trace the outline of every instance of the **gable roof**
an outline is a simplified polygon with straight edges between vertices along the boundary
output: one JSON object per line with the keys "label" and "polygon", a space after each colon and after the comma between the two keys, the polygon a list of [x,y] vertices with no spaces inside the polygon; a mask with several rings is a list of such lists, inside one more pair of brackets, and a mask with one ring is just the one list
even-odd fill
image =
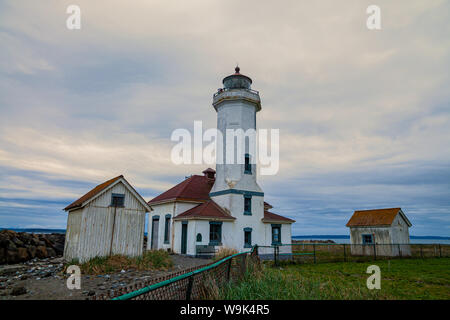
{"label": "gable roof", "polygon": [[413,226],[404,214],[401,208],[387,208],[385,209],[359,210],[354,212],[354,213],[346,225],[347,227],[362,226],[391,226],[396,216],[400,213],[402,217],[408,225],[409,227]]}
{"label": "gable roof", "polygon": [[210,200],[209,193],[214,183],[215,179],[212,179],[205,176],[193,175],[180,183],[149,201],[148,204],[151,205],[162,202],[167,201],[184,200],[188,200],[202,202]]}
{"label": "gable roof", "polygon": [[274,207],[272,205],[267,202],[264,201],[264,209],[267,210],[271,209]]}
{"label": "gable roof", "polygon": [[152,210],[151,209],[146,202],[140,195],[128,182],[123,175],[121,175],[106,181],[98,185],[78,199],[63,209],[63,210],[68,211],[76,208],[80,208],[84,206],[102,193],[106,191],[115,185],[120,181],[124,183],[124,184],[135,196],[144,207],[146,208],[147,212]]}
{"label": "gable roof", "polygon": [[208,200],[210,201],[205,202],[194,207],[176,216],[173,220],[190,219],[197,219],[202,218],[206,219],[229,220],[235,220],[236,218],[232,216],[222,208],[218,204],[212,200]]}
{"label": "gable roof", "polygon": [[270,223],[274,222],[283,223],[293,223],[297,221],[291,219],[265,210],[264,213],[264,218],[260,220],[265,223]]}

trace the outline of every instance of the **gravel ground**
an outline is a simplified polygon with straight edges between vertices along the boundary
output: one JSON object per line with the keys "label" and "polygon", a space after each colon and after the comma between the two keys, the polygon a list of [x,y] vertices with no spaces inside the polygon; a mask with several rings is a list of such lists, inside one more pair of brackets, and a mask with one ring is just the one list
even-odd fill
{"label": "gravel ground", "polygon": [[210,263],[212,260],[194,258],[178,255],[171,255],[174,263],[174,267],[167,271],[150,270],[146,271],[122,270],[122,272],[100,275],[82,275],[81,280],[81,290],[71,290],[67,289],[66,283],[68,275],[62,273],[64,262],[63,258],[35,259],[24,263],[12,265],[0,265],[0,300],[60,300],[85,299],[91,295],[105,293],[111,289],[115,289],[138,282],[159,277],[181,270]]}

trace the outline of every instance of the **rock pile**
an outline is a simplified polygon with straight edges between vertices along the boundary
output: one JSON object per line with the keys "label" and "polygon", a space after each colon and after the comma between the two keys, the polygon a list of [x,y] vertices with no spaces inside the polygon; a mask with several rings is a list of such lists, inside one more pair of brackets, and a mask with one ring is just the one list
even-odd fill
{"label": "rock pile", "polygon": [[17,233],[11,230],[2,230],[0,233],[0,264],[12,264],[27,261],[36,258],[45,258],[61,256],[63,254],[64,248],[65,235],[56,233],[48,234],[33,234],[22,232]]}
{"label": "rock pile", "polygon": [[52,278],[63,281],[65,277],[63,272],[64,268],[64,262],[62,257],[55,258],[47,258],[41,259],[35,258],[22,263],[11,265],[4,265],[0,266],[0,297],[5,296],[20,296],[26,294],[32,294],[34,290],[29,289],[30,281],[39,281],[39,284],[30,287],[45,287],[48,280]]}

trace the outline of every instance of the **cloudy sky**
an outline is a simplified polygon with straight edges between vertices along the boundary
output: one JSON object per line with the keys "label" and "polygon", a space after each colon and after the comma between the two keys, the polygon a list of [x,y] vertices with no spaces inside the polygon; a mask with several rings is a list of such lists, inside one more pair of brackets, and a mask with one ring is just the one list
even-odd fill
{"label": "cloudy sky", "polygon": [[[216,113],[211,105],[212,95],[221,85],[222,78],[231,73],[238,61],[241,72],[253,78],[253,88],[260,91],[263,109],[258,115],[258,128],[280,128],[280,169],[277,175],[260,177],[259,182],[275,212],[296,219],[292,234],[349,234],[344,226],[354,210],[401,206],[413,224],[410,234],[450,236],[450,2],[443,0],[403,0],[237,1],[39,0],[0,0],[0,227],[30,227],[65,228],[67,214],[61,209],[104,180],[123,173],[147,201],[191,174],[200,174],[205,165],[173,165],[170,160],[172,130],[180,128],[192,130],[194,120],[202,120],[205,128],[216,126]],[[382,30],[366,29],[366,9],[371,3],[381,7]],[[81,30],[68,30],[66,7],[76,3],[81,9]]]}

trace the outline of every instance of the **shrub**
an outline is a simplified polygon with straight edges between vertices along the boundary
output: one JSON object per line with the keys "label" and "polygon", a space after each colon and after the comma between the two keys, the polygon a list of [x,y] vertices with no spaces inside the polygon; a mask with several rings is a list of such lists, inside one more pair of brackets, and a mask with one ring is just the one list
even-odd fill
{"label": "shrub", "polygon": [[173,266],[173,262],[167,251],[161,250],[152,250],[150,251],[146,251],[142,256],[134,257],[129,257],[122,255],[113,255],[105,257],[95,257],[86,262],[79,264],[77,260],[73,260],[66,264],[66,269],[69,265],[76,264],[80,266],[81,272],[84,274],[99,274],[119,272],[124,269],[147,270],[167,270]]}
{"label": "shrub", "polygon": [[239,252],[235,249],[226,247],[221,247],[216,253],[213,260],[216,261],[220,260],[231,255],[238,253]]}

